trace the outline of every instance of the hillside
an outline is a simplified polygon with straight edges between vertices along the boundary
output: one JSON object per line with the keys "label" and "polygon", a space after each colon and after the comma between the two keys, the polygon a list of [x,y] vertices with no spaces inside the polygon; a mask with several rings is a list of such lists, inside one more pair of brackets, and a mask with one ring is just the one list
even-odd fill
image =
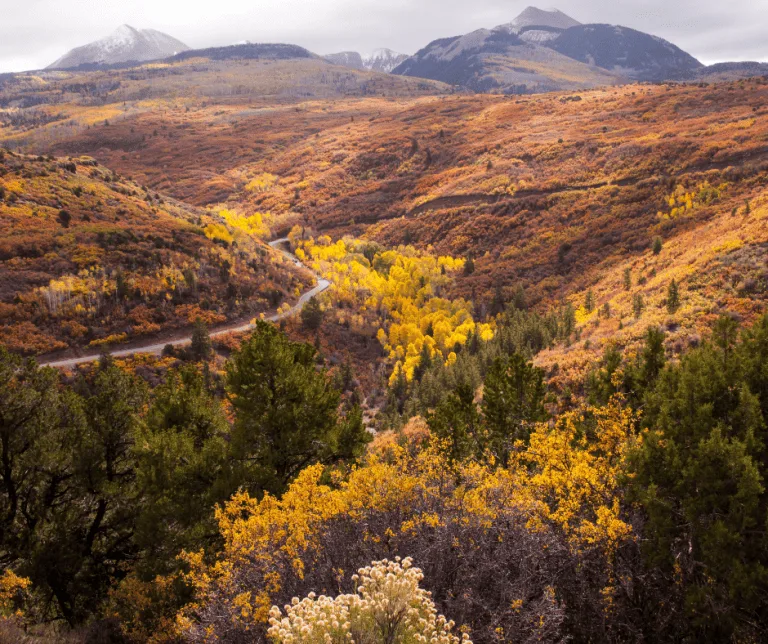
{"label": "hillside", "polygon": [[[363,237],[392,247],[407,243],[441,254],[474,258],[474,272],[458,277],[450,292],[473,300],[479,317],[496,312],[522,288],[528,305],[544,311],[570,300],[578,310],[588,290],[618,313],[603,322],[593,338],[590,326],[582,332],[592,348],[584,353],[583,343],[557,349],[548,361],[580,375],[611,337],[632,346],[642,334],[646,321],[665,315],[662,303],[672,274],[686,292],[690,286],[687,264],[692,258],[707,277],[707,315],[690,315],[684,307],[672,318],[682,345],[705,332],[705,321],[725,310],[739,310],[749,320],[760,311],[761,286],[750,287],[735,297],[722,278],[728,248],[717,249],[720,235],[728,239],[749,201],[754,212],[764,189],[768,157],[767,84],[761,80],[705,86],[639,86],[519,99],[484,96],[461,96],[390,100],[369,98],[275,107],[264,113],[244,113],[237,106],[138,114],[104,127],[85,131],[55,146],[58,154],[90,153],[142,182],[199,205],[223,203],[228,207],[269,213],[274,232],[284,234],[297,224],[316,234]],[[651,289],[640,294],[650,303],[636,321],[631,309],[634,293],[608,295],[603,283],[615,283],[629,266]],[[681,247],[657,281],[651,276],[655,263],[643,268],[657,236],[666,247]],[[762,220],[743,232],[747,234],[745,258],[760,251]],[[712,250],[697,256],[695,240],[706,232]],[[193,151],[201,150],[216,163],[203,170]],[[759,269],[750,269],[749,283],[762,284]],[[344,329],[327,330],[336,337]]]}
{"label": "hillside", "polygon": [[629,28],[610,25],[591,24],[571,27],[565,30],[557,37],[546,43],[547,46],[570,58],[605,69],[634,80],[657,81],[684,79],[703,67],[699,61],[671,43],[659,38]]}
{"label": "hillside", "polygon": [[719,82],[757,77],[768,77],[768,63],[760,62],[735,62],[733,63],[723,63],[710,65],[696,70],[694,78],[707,82]]}
{"label": "hillside", "polygon": [[[266,49],[258,44],[210,50],[208,59],[199,50],[194,57],[174,62],[155,63],[132,68],[92,71],[55,71],[7,75],[0,78],[0,145],[7,147],[26,146],[35,150],[46,150],[57,141],[90,131],[96,141],[105,133],[100,130],[147,115],[154,122],[165,108],[175,115],[174,125],[194,126],[202,118],[217,121],[216,132],[231,131],[235,120],[269,115],[271,109],[288,109],[298,103],[343,98],[372,96],[398,98],[449,93],[451,89],[442,83],[337,67],[321,59],[307,56],[287,59],[263,58]],[[140,133],[130,132],[132,150],[172,126],[158,120],[157,127]]]}
{"label": "hillside", "polygon": [[232,320],[250,319],[291,299],[311,281],[310,276],[296,272],[259,240],[244,230],[257,222],[234,214],[192,208],[118,176],[89,158],[57,159],[0,153],[0,219],[4,233],[0,246],[0,345],[24,354],[39,355],[69,348],[112,347],[144,337],[161,337],[171,329],[190,328],[199,317],[211,327]]}
{"label": "hillside", "polygon": [[[765,312],[768,293],[768,274],[764,260],[768,242],[768,196],[765,179],[761,179],[752,193],[755,197],[744,200],[733,199],[724,203],[718,198],[709,209],[698,200],[702,195],[691,194],[695,208],[676,216],[689,220],[683,230],[669,234],[669,212],[664,213],[655,229],[663,239],[659,254],[652,249],[632,255],[608,266],[596,275],[595,280],[568,298],[576,317],[577,341],[566,346],[558,346],[542,352],[535,361],[554,375],[550,383],[553,387],[581,389],[588,372],[612,346],[626,351],[630,356],[640,350],[649,328],[659,328],[665,333],[666,348],[669,356],[680,356],[710,336],[711,330],[720,316],[727,315],[741,324],[751,325]],[[685,207],[685,190],[675,193],[676,208]],[[670,301],[673,282],[677,301]]]}
{"label": "hillside", "polygon": [[[306,103],[298,110],[286,107],[262,114],[243,115],[233,106],[216,117],[211,109],[188,114],[178,109],[170,120],[144,113],[101,129],[88,131],[56,146],[59,152],[94,153],[110,165],[181,197],[201,204],[227,200],[272,213],[287,225],[304,220],[329,233],[364,232],[387,243],[415,242],[459,254],[474,253],[479,268],[472,280],[479,296],[491,297],[494,283],[513,288],[519,280],[536,293],[536,299],[563,297],[568,288],[588,279],[604,259],[647,250],[668,194],[679,186],[730,184],[722,202],[739,206],[754,193],[765,160],[765,83],[753,82],[705,87],[635,87],[516,100],[488,97],[454,97],[393,101],[372,99],[335,102],[334,106]],[[189,151],[205,149],[219,169],[206,182]],[[274,175],[273,183],[258,191],[244,189],[252,177]],[[229,114],[238,115],[236,132],[241,145],[233,149],[231,127],[223,127]],[[162,137],[142,136],[166,124]],[[684,218],[667,225],[685,227],[693,223]],[[267,138],[264,125],[272,125]]]}
{"label": "hillside", "polygon": [[276,43],[270,44],[247,43],[228,46],[202,49],[189,49],[164,58],[164,62],[170,63],[194,59],[204,59],[214,61],[237,60],[285,60],[313,58],[313,54],[304,48],[293,45]]}

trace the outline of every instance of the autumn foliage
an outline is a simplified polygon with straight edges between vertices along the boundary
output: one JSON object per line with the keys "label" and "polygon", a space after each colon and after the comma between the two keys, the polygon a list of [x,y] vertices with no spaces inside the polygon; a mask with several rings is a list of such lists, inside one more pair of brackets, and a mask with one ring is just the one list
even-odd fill
{"label": "autumn foliage", "polygon": [[[439,610],[470,626],[475,641],[494,641],[498,632],[514,639],[524,636],[548,638],[562,627],[567,617],[566,603],[588,601],[570,594],[586,592],[584,584],[594,583],[590,593],[608,613],[622,592],[616,561],[617,552],[634,540],[617,492],[625,455],[632,443],[632,418],[617,406],[596,413],[592,440],[582,435],[585,411],[562,419],[555,429],[541,424],[531,437],[530,448],[522,444],[508,469],[498,469],[478,461],[450,465],[439,442],[423,450],[413,445],[387,444],[373,451],[364,465],[331,487],[321,481],[322,468],[306,468],[281,499],[238,495],[216,513],[225,546],[213,566],[201,554],[187,554],[191,582],[196,589],[196,602],[183,611],[180,625],[193,641],[210,642],[209,632],[236,642],[240,632],[265,632],[272,604],[281,605],[309,591],[331,595],[349,588],[344,572],[378,556],[413,556],[419,562]],[[573,572],[588,561],[593,566],[589,581],[555,574],[559,557]],[[461,551],[456,577],[445,567]],[[578,626],[591,633],[596,626],[583,623]],[[492,584],[488,575],[498,576]]]}
{"label": "autumn foliage", "polygon": [[[120,70],[11,75],[0,80],[0,442],[0,635],[49,626],[90,642],[216,643],[367,642],[760,642],[767,638],[768,335],[766,81],[760,78],[712,84],[637,85],[525,97],[458,94],[438,83],[334,68],[316,59],[295,61],[195,59]],[[64,375],[23,357],[91,350],[193,331],[191,349],[98,362]],[[288,311],[316,278],[331,284],[295,317],[210,341],[208,328]],[[297,262],[265,244],[286,236]]]}
{"label": "autumn foliage", "polygon": [[[198,317],[210,325],[258,316],[309,283],[308,277],[297,273],[259,239],[268,232],[260,214],[245,215],[231,211],[205,211],[166,202],[162,196],[108,171],[87,158],[67,162],[17,155],[4,155],[0,163],[0,184],[6,197],[0,200],[0,218],[4,232],[0,248],[2,286],[0,290],[0,344],[23,354],[39,355],[70,347],[108,348],[138,338],[193,324]],[[61,212],[67,212],[66,226],[62,223]]]}
{"label": "autumn foliage", "polygon": [[464,260],[446,256],[436,257],[427,253],[421,253],[410,247],[387,250],[368,242],[348,238],[334,243],[327,237],[303,240],[298,237],[300,230],[295,228],[291,235],[296,245],[296,255],[333,284],[332,296],[338,318],[356,328],[377,327],[376,335],[393,365],[390,382],[394,381],[401,371],[410,382],[422,355],[450,364],[456,361],[456,350],[464,345],[470,335],[476,333],[485,341],[494,337],[491,324],[477,324],[473,318],[471,303],[460,299],[452,300],[445,296],[454,274],[463,268]]}

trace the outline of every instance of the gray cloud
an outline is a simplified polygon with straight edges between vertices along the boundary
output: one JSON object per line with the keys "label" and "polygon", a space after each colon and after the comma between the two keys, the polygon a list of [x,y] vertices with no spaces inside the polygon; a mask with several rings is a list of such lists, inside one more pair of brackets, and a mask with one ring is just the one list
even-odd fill
{"label": "gray cloud", "polygon": [[[215,2],[199,0],[0,0],[0,72],[42,68],[70,49],[107,35],[123,22],[139,28],[155,28],[173,35],[195,48],[227,44],[246,39],[259,42],[291,42],[321,54],[344,50],[357,50],[365,53],[377,47],[387,47],[411,54],[436,38],[454,35],[511,21],[531,0],[219,0]],[[581,22],[599,22],[624,25],[666,38],[707,63],[729,60],[768,60],[768,44],[765,37],[768,0],[630,0],[560,0],[558,7]]]}

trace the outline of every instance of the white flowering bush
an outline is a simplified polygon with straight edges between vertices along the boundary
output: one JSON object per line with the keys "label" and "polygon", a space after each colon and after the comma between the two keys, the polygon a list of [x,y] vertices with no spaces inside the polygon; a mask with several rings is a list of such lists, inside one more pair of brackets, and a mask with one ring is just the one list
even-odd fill
{"label": "white flowering bush", "polygon": [[454,624],[437,613],[429,593],[418,586],[423,578],[421,570],[412,566],[410,558],[402,560],[398,557],[395,561],[382,560],[360,570],[352,579],[357,585],[357,593],[332,598],[311,593],[303,600],[294,597],[291,605],[285,605],[285,615],[276,605],[271,608],[268,636],[277,644],[460,644],[472,644],[466,634],[459,637],[451,633]]}

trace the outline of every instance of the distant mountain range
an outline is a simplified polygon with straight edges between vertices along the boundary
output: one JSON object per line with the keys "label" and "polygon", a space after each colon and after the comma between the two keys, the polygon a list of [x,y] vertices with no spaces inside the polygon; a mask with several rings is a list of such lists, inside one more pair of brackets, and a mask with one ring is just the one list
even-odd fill
{"label": "distant mountain range", "polygon": [[[294,45],[278,44],[257,44],[244,40],[230,46],[193,50],[182,42],[164,33],[149,29],[139,30],[127,25],[123,25],[107,37],[72,50],[50,65],[47,69],[60,69],[121,67],[129,64],[168,59],[182,60],[194,57],[218,59],[239,58],[304,58],[316,56],[305,49]],[[345,52],[324,56],[325,60],[334,64],[356,69],[388,73],[409,57],[382,47],[364,58],[357,52]]]}
{"label": "distant mountain range", "polygon": [[[377,49],[369,57],[353,51],[325,55],[322,59],[330,63],[355,69],[432,79],[477,92],[527,93],[588,88],[638,81],[682,81],[723,80],[758,75],[768,75],[768,63],[727,63],[706,67],[692,56],[668,41],[627,27],[602,24],[583,24],[557,9],[545,10],[528,6],[514,21],[489,29],[482,29],[463,35],[435,40],[411,57],[386,49]],[[139,30],[124,24],[107,38],[73,49],[49,67],[59,69],[80,68],[89,69],[122,66],[156,60],[182,60],[197,57],[221,60],[240,58],[321,58],[301,47],[287,44],[253,44],[247,41],[232,46],[195,50],[169,35],[149,29]]]}
{"label": "distant mountain range", "polygon": [[386,48],[376,49],[370,56],[363,57],[359,52],[341,52],[324,56],[325,59],[333,64],[344,66],[356,69],[388,73],[392,72],[396,67],[405,61],[408,57],[407,55],[398,53]]}
{"label": "distant mountain range", "polygon": [[128,25],[122,25],[108,37],[74,49],[69,52],[50,65],[48,69],[65,69],[97,65],[105,66],[123,64],[129,62],[143,62],[166,58],[190,49],[186,44],[164,33],[149,29],[138,30]]}

